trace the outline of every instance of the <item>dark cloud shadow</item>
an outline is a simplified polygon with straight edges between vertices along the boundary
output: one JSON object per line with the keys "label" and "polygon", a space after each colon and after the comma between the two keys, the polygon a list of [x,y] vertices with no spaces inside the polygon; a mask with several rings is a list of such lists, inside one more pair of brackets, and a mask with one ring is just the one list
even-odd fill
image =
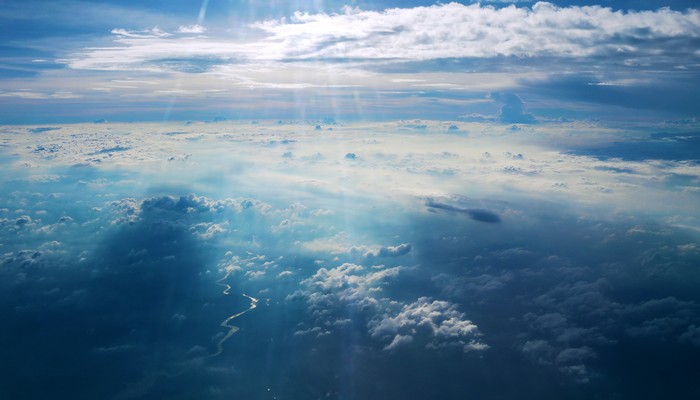
{"label": "dark cloud shadow", "polygon": [[436,202],[432,200],[427,200],[426,205],[430,211],[436,212],[440,211],[467,215],[467,216],[476,221],[488,223],[497,223],[501,221],[500,216],[491,211],[483,209],[461,208],[453,206],[448,204]]}
{"label": "dark cloud shadow", "polygon": [[674,134],[660,133],[650,135],[649,139],[640,139],[632,141],[616,142],[606,146],[578,149],[572,152],[572,154],[592,156],[603,160],[616,158],[631,161],[641,161],[654,159],[659,160],[691,160],[700,161],[700,135],[696,134]]}
{"label": "dark cloud shadow", "polygon": [[[629,116],[647,116],[649,111],[653,112],[692,116],[699,116],[697,105],[700,101],[700,94],[695,89],[700,84],[698,76],[693,72],[676,72],[663,75],[651,73],[642,73],[637,76],[638,82],[627,84],[617,82],[629,79],[629,74],[624,71],[610,72],[607,77],[586,74],[554,75],[545,80],[522,81],[529,93],[536,93],[541,96],[567,101],[578,101],[595,104],[602,106],[617,106],[629,109]],[[643,115],[640,110],[647,110]]]}
{"label": "dark cloud shadow", "polygon": [[[33,399],[52,398],[90,399],[99,398],[109,399],[128,389],[129,385],[151,377],[176,375],[184,370],[186,364],[199,356],[206,355],[221,318],[218,314],[204,312],[221,293],[205,272],[212,263],[211,250],[191,232],[190,227],[203,218],[194,211],[188,197],[179,198],[161,197],[142,202],[134,219],[102,227],[102,235],[83,237],[83,247],[92,249],[82,262],[57,253],[53,258],[38,252],[11,261],[5,268],[20,269],[30,261],[34,272],[12,288],[12,292],[0,299],[0,313],[11,328],[0,333],[0,340],[14,345],[0,352],[5,362],[0,363],[0,373],[10,385],[0,385],[0,397]],[[192,348],[202,348],[195,355]]]}

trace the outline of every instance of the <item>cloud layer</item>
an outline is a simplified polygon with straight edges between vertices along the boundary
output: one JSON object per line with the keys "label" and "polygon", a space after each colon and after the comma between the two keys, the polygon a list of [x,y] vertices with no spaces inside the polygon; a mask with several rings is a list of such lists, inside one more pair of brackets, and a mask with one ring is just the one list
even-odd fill
{"label": "cloud layer", "polygon": [[583,6],[559,7],[550,3],[540,2],[531,7],[515,7],[495,8],[476,4],[467,6],[456,3],[404,9],[391,9],[381,12],[345,8],[344,14],[296,14],[289,20],[274,20],[253,25],[273,35],[267,40],[280,45],[279,51],[288,59],[322,58],[378,59],[391,58],[421,60],[440,58],[478,58],[504,56],[524,57],[545,56],[578,57],[628,55],[663,55],[674,51],[663,46],[666,40],[675,39],[691,48],[700,28],[700,13],[696,10],[680,12],[663,9],[657,11],[621,12],[598,6]]}
{"label": "cloud layer", "polygon": [[[97,124],[5,127],[2,133],[0,223],[0,314],[7,327],[0,332],[2,342],[0,371],[11,383],[0,387],[1,395],[44,398],[49,389],[54,396],[76,398],[135,398],[177,391],[195,399],[254,398],[262,393],[288,398],[424,398],[459,399],[474,396],[522,399],[596,398],[614,392],[622,398],[659,398],[670,390],[664,382],[672,381],[674,397],[697,393],[693,367],[698,359],[700,230],[697,213],[700,171],[693,152],[674,150],[694,144],[684,127],[663,135],[571,123],[506,125],[414,120],[350,125],[329,119],[300,124],[270,121],[175,124]],[[631,158],[628,146],[655,149]]]}
{"label": "cloud layer", "polygon": [[[317,14],[297,13],[290,19],[269,20],[251,25],[265,33],[264,37],[251,41],[220,37],[215,39],[175,36],[157,29],[135,32],[119,29],[113,30],[119,45],[90,49],[67,60],[69,66],[79,69],[135,69],[169,68],[168,60],[190,60],[208,70],[214,65],[279,61],[323,60],[327,62],[364,62],[371,60],[421,61],[439,59],[515,57],[519,58],[554,57],[581,59],[592,57],[617,60],[621,63],[638,58],[653,57],[660,60],[668,58],[678,63],[697,59],[696,44],[700,27],[700,12],[691,9],[685,12],[662,9],[655,11],[617,11],[599,6],[580,6],[560,7],[541,1],[530,8],[512,6],[501,8],[453,3],[423,7],[390,9],[383,11],[368,11],[347,7],[339,14]],[[200,34],[205,29],[198,25],[180,27],[179,34]]]}

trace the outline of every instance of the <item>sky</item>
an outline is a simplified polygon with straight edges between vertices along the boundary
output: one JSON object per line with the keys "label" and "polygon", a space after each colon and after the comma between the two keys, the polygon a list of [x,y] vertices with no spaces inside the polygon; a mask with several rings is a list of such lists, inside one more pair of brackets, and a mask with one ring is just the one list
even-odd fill
{"label": "sky", "polygon": [[214,118],[245,119],[291,118],[300,120],[339,116],[355,120],[382,120],[412,117],[451,120],[470,115],[497,116],[504,103],[498,93],[516,94],[530,111],[541,120],[602,118],[617,121],[647,119],[684,120],[698,117],[698,36],[700,16],[691,1],[517,2],[496,1],[479,3],[375,2],[177,1],[113,2],[33,1],[5,3],[0,13],[2,57],[0,63],[2,123],[52,122],[205,120]]}
{"label": "sky", "polygon": [[424,399],[546,400],[700,398],[696,371],[700,370],[700,94],[700,11],[691,1],[495,1],[452,3],[409,1],[44,1],[0,2],[0,360],[0,399],[201,399],[205,400]]}

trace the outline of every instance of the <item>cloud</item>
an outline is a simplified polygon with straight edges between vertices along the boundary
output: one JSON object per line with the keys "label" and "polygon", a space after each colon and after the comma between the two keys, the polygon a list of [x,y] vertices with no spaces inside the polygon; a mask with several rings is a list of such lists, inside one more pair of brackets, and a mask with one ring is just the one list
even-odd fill
{"label": "cloud", "polygon": [[351,304],[355,306],[371,306],[377,302],[377,296],[381,291],[381,287],[398,275],[402,268],[398,267],[389,268],[367,273],[363,266],[350,263],[345,263],[332,269],[321,268],[312,276],[302,281],[302,285],[312,289],[311,291],[305,291],[298,293],[305,296],[314,310],[321,310],[339,302]]}
{"label": "cloud", "polygon": [[369,324],[371,336],[383,340],[390,338],[390,343],[383,349],[388,350],[416,341],[433,348],[440,347],[455,346],[460,347],[465,351],[484,350],[489,347],[480,341],[477,326],[465,318],[465,315],[457,310],[455,305],[445,301],[438,301],[425,297],[421,297],[415,302],[404,305],[398,313],[386,313],[382,316],[374,319]]}
{"label": "cloud", "polygon": [[465,214],[474,220],[487,223],[497,223],[501,221],[500,217],[495,213],[489,210],[481,209],[462,208],[443,203],[436,202],[430,199],[426,204],[429,210],[438,211],[442,211]]}
{"label": "cloud", "polygon": [[124,29],[112,29],[111,33],[120,37],[133,38],[163,38],[173,36],[169,33],[164,31],[157,27],[153,28],[144,30],[136,31],[132,31]]}
{"label": "cloud", "polygon": [[688,342],[697,347],[700,347],[700,326],[692,325],[687,328],[687,330],[680,336],[679,340],[682,342]]}
{"label": "cloud", "polygon": [[599,6],[583,6],[559,7],[550,3],[540,2],[531,7],[512,7],[497,8],[476,4],[467,6],[453,3],[423,7],[390,9],[383,11],[365,11],[347,6],[342,14],[315,14],[297,13],[289,20],[268,20],[253,25],[271,35],[268,40],[277,45],[274,49],[289,59],[321,58],[334,59],[402,59],[421,60],[443,58],[469,58],[554,56],[565,57],[611,56],[621,53],[632,55],[670,52],[657,40],[669,38],[681,39],[687,48],[693,48],[692,42],[700,26],[700,13],[695,10],[680,12],[663,9],[656,11],[622,12]]}
{"label": "cloud", "polygon": [[32,223],[32,219],[30,216],[24,215],[16,219],[15,224],[16,226],[21,228],[22,227],[26,225],[28,225]]}
{"label": "cloud", "polygon": [[59,127],[39,127],[35,128],[31,128],[28,130],[32,133],[41,133],[50,131],[54,130],[58,130],[62,128]]}
{"label": "cloud", "polygon": [[513,93],[492,93],[491,96],[493,99],[502,103],[502,107],[497,117],[500,122],[505,123],[515,123],[530,124],[538,122],[533,116],[525,111],[524,105],[520,97]]}
{"label": "cloud", "polygon": [[[256,22],[250,26],[265,33],[263,37],[241,43],[222,39],[180,38],[157,28],[139,31],[113,29],[118,46],[94,48],[73,55],[66,60],[70,67],[80,69],[123,69],[167,67],[166,60],[178,59],[196,62],[208,61],[215,65],[293,60],[356,61],[363,63],[373,60],[416,61],[447,59],[495,59],[501,57],[550,57],[569,58],[596,57],[597,63],[602,59],[629,59],[649,56],[688,59],[691,55],[700,25],[700,12],[691,9],[682,13],[668,9],[622,12],[599,6],[582,6],[561,7],[541,1],[531,7],[495,7],[453,3],[411,8],[395,8],[382,11],[367,11],[346,6],[340,14],[312,14],[297,12],[289,19],[284,18]],[[180,26],[179,33],[200,33],[205,29],[198,25]],[[672,40],[675,46],[667,46]]]}
{"label": "cloud", "polygon": [[384,350],[392,350],[402,346],[413,342],[413,337],[408,335],[402,336],[404,335],[396,335],[393,339],[388,345],[384,347]]}
{"label": "cloud", "polygon": [[[381,371],[401,371],[401,377],[383,376],[379,383],[392,390],[408,381],[403,372],[422,379],[446,379],[429,399],[491,390],[506,377],[510,388],[543,387],[543,398],[560,398],[562,391],[615,392],[632,399],[631,389],[618,386],[619,377],[635,377],[651,386],[677,355],[688,361],[698,354],[697,234],[671,225],[696,221],[696,194],[683,194],[675,186],[697,186],[698,166],[693,162],[604,160],[568,154],[565,146],[581,141],[644,140],[644,130],[634,135],[593,124],[538,124],[527,128],[532,135],[506,132],[501,125],[463,124],[471,136],[447,135],[444,122],[422,121],[424,132],[398,131],[404,123],[338,124],[333,133],[315,133],[312,124],[193,124],[189,127],[124,124],[62,126],[60,130],[31,135],[27,127],[7,127],[4,137],[8,158],[0,171],[6,188],[0,210],[0,307],[6,311],[3,356],[14,363],[3,372],[15,382],[22,376],[49,377],[61,361],[82,374],[50,389],[65,398],[84,375],[100,395],[123,385],[106,386],[103,382],[129,382],[141,375],[151,378],[151,395],[183,387],[196,399],[213,387],[232,398],[249,398],[238,385],[227,389],[232,370],[221,381],[211,376],[209,367],[233,364],[239,377],[255,380],[273,358],[282,376],[315,376],[300,393],[329,393],[323,383],[353,378],[361,398],[383,398],[388,391],[371,386]],[[192,361],[215,345],[220,321],[249,306],[240,291],[260,298],[259,309],[236,322],[242,329],[226,345],[222,358]],[[87,155],[119,146],[129,148],[90,166],[70,167]],[[672,369],[682,389],[695,382],[692,370]],[[541,171],[538,175],[502,174],[502,167],[511,165]],[[563,193],[547,191],[552,179],[570,185]],[[363,155],[361,164],[342,161],[349,149]],[[186,151],[193,155],[180,163],[167,162],[167,157]],[[287,147],[299,155],[290,160],[278,157]],[[453,176],[426,173],[437,168],[453,170]],[[494,215],[505,222],[480,225],[468,219],[494,221]],[[598,186],[615,187],[614,193],[598,194]],[[407,360],[421,360],[410,369],[400,369]],[[565,145],[544,148],[531,140]],[[177,375],[185,362],[192,362],[192,369]],[[53,326],[49,336],[36,326]],[[470,193],[476,200],[448,193]],[[584,188],[591,186],[596,193],[590,198]],[[603,376],[605,385],[597,385],[595,376]],[[358,257],[347,257],[354,245]],[[283,344],[278,353],[269,343]],[[561,381],[554,390],[546,382]],[[222,295],[226,283],[232,296]]]}
{"label": "cloud", "polygon": [[21,99],[43,100],[60,99],[72,99],[81,97],[81,96],[72,92],[68,91],[39,92],[31,90],[24,90],[11,92],[6,91],[0,92],[0,97],[13,97]]}
{"label": "cloud", "polygon": [[[0,306],[4,310],[11,306],[15,311],[6,314],[7,329],[2,336],[14,343],[14,349],[2,350],[3,359],[13,359],[13,370],[2,372],[15,382],[34,382],[38,378],[51,380],[49,372],[62,365],[89,379],[89,383],[80,383],[71,377],[62,377],[50,390],[58,397],[85,396],[87,392],[98,393],[97,397],[112,398],[121,388],[106,384],[105,376],[123,376],[126,383],[155,369],[169,368],[173,362],[181,364],[185,353],[193,344],[188,338],[200,337],[194,341],[207,344],[207,339],[218,323],[215,318],[201,315],[204,298],[212,299],[209,293],[210,281],[204,272],[209,259],[200,242],[180,223],[166,224],[167,216],[160,214],[160,223],[147,215],[153,213],[153,203],[147,203],[135,211],[137,217],[131,223],[109,224],[109,214],[117,210],[91,211],[85,202],[96,202],[87,194],[79,206],[71,205],[73,199],[53,199],[45,218],[55,219],[62,224],[53,231],[36,231],[16,244],[6,240],[7,234],[2,232],[2,244],[23,247],[38,241],[46,241],[42,250],[11,251],[0,256],[3,294],[13,287],[14,295],[0,295]],[[29,397],[42,398],[46,393],[43,386],[22,389]],[[191,317],[198,314],[198,321],[209,320],[210,332],[201,331]],[[71,218],[58,217],[64,212],[75,209],[78,223],[71,223]],[[2,389],[4,394],[13,393],[13,385]],[[171,349],[163,352],[154,358],[154,349]],[[42,323],[53,327],[48,337]],[[47,237],[61,239],[62,243],[47,241]],[[45,224],[37,219],[31,219],[31,224]]]}
{"label": "cloud", "polygon": [[537,363],[541,365],[551,365],[553,356],[554,348],[547,343],[546,341],[542,340],[530,340],[522,344],[521,351],[530,358]]}
{"label": "cloud", "polygon": [[178,32],[183,33],[203,33],[207,30],[203,26],[196,24],[195,25],[191,25],[185,26],[181,25],[178,29]]}
{"label": "cloud", "polygon": [[570,364],[576,364],[590,359],[595,357],[595,353],[589,348],[585,347],[579,348],[568,348],[561,351],[556,357],[556,363],[565,365]]}
{"label": "cloud", "polygon": [[456,305],[447,301],[433,300],[427,297],[421,297],[410,304],[384,297],[382,288],[395,281],[403,268],[397,267],[368,272],[360,265],[346,263],[338,267],[331,269],[321,268],[311,277],[301,282],[305,289],[298,291],[290,298],[301,297],[305,299],[317,325],[325,326],[328,331],[312,330],[299,331],[305,333],[320,332],[324,335],[345,325],[336,323],[351,317],[359,322],[366,318],[367,334],[373,339],[383,343],[384,350],[393,350],[413,343],[429,349],[435,349],[454,346],[462,348],[464,352],[488,349],[487,345],[480,341],[480,334],[475,324],[465,318],[464,314],[458,311]]}
{"label": "cloud", "polygon": [[[649,226],[654,233],[638,229],[634,234],[626,234],[635,224],[625,218],[603,221],[598,216],[584,222],[576,217],[568,223],[561,218],[566,212],[555,211],[553,220],[541,213],[548,205],[537,211],[532,206],[522,215],[513,203],[504,212],[515,224],[502,224],[494,238],[487,239],[488,233],[477,233],[466,227],[452,228],[456,221],[446,219],[444,224],[418,225],[420,230],[437,232],[430,241],[410,240],[417,247],[417,262],[431,266],[431,278],[443,297],[469,310],[468,314],[477,324],[492,352],[500,352],[503,347],[517,343],[523,356],[542,368],[558,371],[567,381],[592,384],[599,377],[617,376],[636,362],[628,359],[624,364],[613,367],[606,365],[622,345],[643,353],[648,350],[661,354],[679,354],[690,349],[696,339],[696,330],[687,328],[696,324],[700,316],[697,298],[690,286],[679,283],[689,278],[686,268],[698,254],[690,252],[681,255],[674,243],[685,244],[690,236],[679,236],[674,239]],[[533,236],[522,240],[519,247],[503,247],[504,243],[529,231]],[[513,336],[500,340],[495,332],[505,332],[505,324],[512,327]],[[462,208],[473,207],[479,203],[451,200]],[[596,247],[598,251],[585,254],[579,252],[582,245]],[[540,215],[534,226],[527,221],[536,214]],[[636,249],[624,254],[619,253],[623,248]],[[510,325],[510,317],[521,321]],[[521,232],[520,223],[530,226]],[[493,311],[512,308],[512,312]],[[680,297],[667,297],[676,292]],[[649,251],[646,255],[639,248]]]}
{"label": "cloud", "polygon": [[279,278],[283,278],[288,277],[294,274],[293,273],[293,272],[286,270],[281,272],[276,276]]}
{"label": "cloud", "polygon": [[406,254],[410,252],[412,248],[411,244],[407,243],[404,243],[397,246],[380,247],[378,251],[370,251],[365,253],[365,257],[369,257],[371,258],[376,257],[380,258],[391,257],[398,257]]}
{"label": "cloud", "polygon": [[[121,8],[69,1],[61,2],[62,23],[82,18],[90,24],[114,24],[98,29],[108,37],[95,37],[87,48],[80,37],[54,38],[31,47],[45,49],[41,59],[52,59],[55,63],[37,63],[28,58],[17,64],[17,73],[32,75],[24,79],[5,79],[0,99],[3,103],[0,119],[25,123],[97,120],[161,120],[164,115],[202,119],[224,114],[228,118],[314,118],[337,112],[360,119],[386,119],[386,115],[450,119],[464,113],[481,122],[514,121],[531,124],[533,113],[542,122],[560,117],[585,118],[591,111],[589,102],[599,105],[597,111],[612,119],[640,118],[639,113],[621,113],[604,105],[696,115],[698,95],[686,81],[696,82],[698,10],[617,11],[599,6],[560,7],[547,3],[506,7],[481,4],[464,5],[455,3],[370,11],[349,7],[338,13],[298,13],[291,17],[225,26],[212,23],[191,25],[171,14],[163,17]],[[488,92],[516,92],[527,100],[528,112],[517,101],[494,105],[484,101]],[[38,10],[37,21],[45,21],[61,7],[49,2],[40,2],[41,6],[25,7]],[[559,82],[553,75],[587,78],[579,82]],[[94,18],[100,11],[120,16],[114,19]],[[179,112],[170,114],[166,106],[174,96],[179,100],[172,105]],[[124,71],[140,79],[124,82]],[[24,9],[22,19],[32,16]]]}

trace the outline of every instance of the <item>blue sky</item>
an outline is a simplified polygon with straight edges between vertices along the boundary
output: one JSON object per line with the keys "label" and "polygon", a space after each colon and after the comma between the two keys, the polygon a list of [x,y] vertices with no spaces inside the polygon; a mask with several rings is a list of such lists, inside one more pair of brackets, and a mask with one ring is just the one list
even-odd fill
{"label": "blue sky", "polygon": [[698,76],[700,16],[691,1],[625,1],[532,3],[527,1],[436,4],[416,1],[354,2],[319,1],[299,2],[211,1],[198,2],[121,2],[41,1],[11,2],[0,11],[0,98],[2,123],[86,122],[101,119],[115,121],[204,120],[220,117],[236,119],[316,119],[328,116],[348,120],[380,120],[415,117],[448,120],[477,118],[498,120],[501,110],[510,107],[501,100],[515,95],[520,102],[519,109],[531,122],[567,119],[599,119],[624,122],[684,120],[698,117]]}

